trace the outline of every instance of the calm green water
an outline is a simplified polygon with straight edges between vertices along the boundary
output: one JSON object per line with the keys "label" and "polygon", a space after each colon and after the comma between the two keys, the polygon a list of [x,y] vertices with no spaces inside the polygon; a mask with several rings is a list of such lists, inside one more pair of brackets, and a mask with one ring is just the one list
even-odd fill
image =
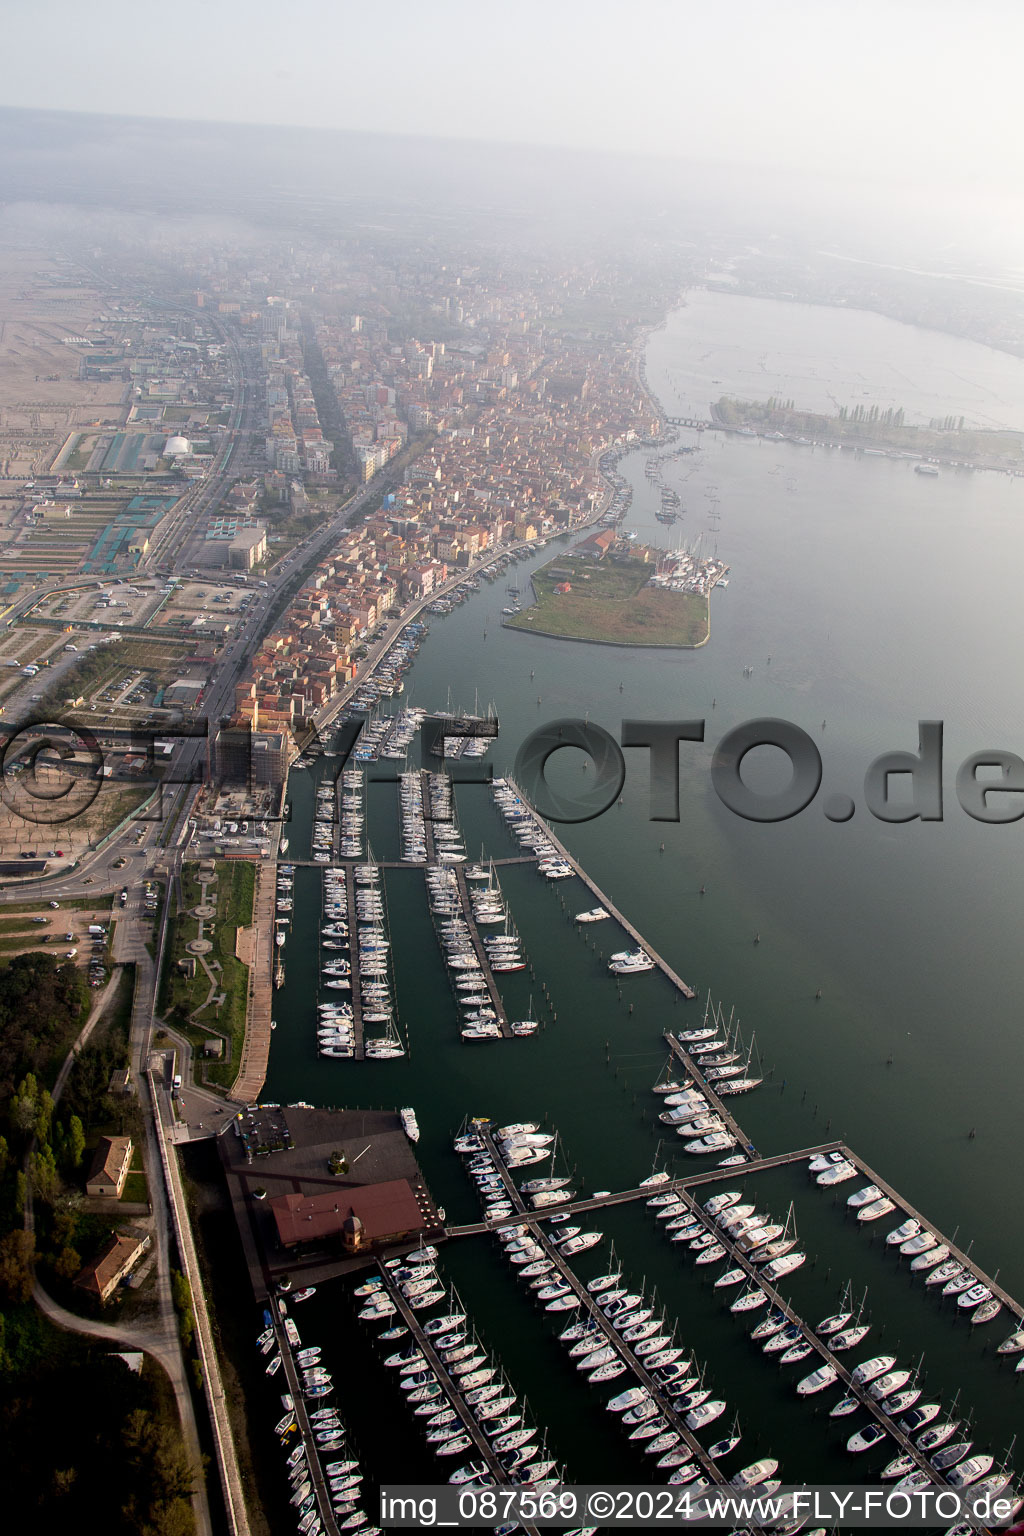
{"label": "calm green water", "polygon": [[[711,644],[694,653],[589,648],[501,630],[502,579],[432,627],[407,681],[406,700],[427,706],[496,704],[502,731],[491,756],[501,772],[534,725],[586,713],[617,737],[622,718],[707,719],[705,744],[682,747],[679,823],[648,821],[647,753],[631,748],[621,806],[560,834],[607,893],[688,981],[736,1010],[772,1078],[733,1106],[757,1146],[770,1153],[842,1135],[912,1202],[1018,1296],[1024,1293],[1018,1162],[1022,955],[1017,921],[1021,827],[981,827],[961,812],[952,789],[956,767],[969,752],[998,745],[1024,754],[1015,657],[1024,483],[990,475],[915,476],[909,464],[708,435],[698,454],[665,467],[687,511],[671,537],[652,518],[658,503],[639,452],[622,466],[636,490],[629,524],[654,543],[703,536],[731,565],[730,588],[713,596]],[[570,914],[594,903],[579,881],[549,885],[524,866],[500,874],[534,970],[503,978],[509,1014],[521,1017],[531,1001],[546,1027],[533,1040],[463,1047],[418,870],[387,872],[399,1015],[411,1049],[405,1062],[352,1064],[318,1061],[313,1042],[320,872],[300,870],[266,1096],[365,1106],[416,1104],[422,1132],[418,1151],[432,1189],[453,1222],[477,1216],[476,1200],[449,1143],[464,1114],[547,1120],[583,1190],[624,1186],[646,1175],[659,1154],[691,1163],[659,1138],[652,1083],[664,1059],[660,1031],[699,1021],[657,973],[614,984],[601,953],[621,946],[613,925],[579,929]],[[748,1188],[781,1219],[793,1199],[802,1243],[813,1260],[783,1286],[812,1321],[834,1309],[845,1281],[867,1294],[873,1329],[861,1353],[895,1352],[906,1367],[923,1355],[926,1395],[973,1408],[977,1449],[1004,1450],[1019,1420],[1021,1383],[992,1353],[1010,1327],[1004,1316],[969,1337],[967,1327],[883,1252],[883,1230],[871,1236],[797,1167],[760,1176]],[[693,1269],[642,1206],[603,1212],[600,1223],[636,1283],[646,1276],[742,1422],[742,1461],[772,1452],[790,1479],[838,1479],[878,1469],[854,1463],[826,1412],[834,1393],[801,1405],[791,1387],[811,1365],[780,1370],[763,1357],[709,1283],[717,1269]],[[575,1373],[548,1317],[538,1312],[486,1238],[448,1246],[443,1265],[574,1477],[648,1477],[651,1468]],[[783,824],[755,825],[729,814],[711,790],[710,755],[728,728],[761,715],[787,718],[811,734],[824,760],[823,790],[805,813]],[[919,718],[946,722],[944,822],[883,825],[863,809],[863,772],[881,751],[916,750]],[[670,406],[701,388],[694,338],[681,319],[651,342],[648,377]],[[469,851],[515,852],[485,789],[463,787],[457,804]],[[412,1422],[391,1382],[374,1388],[372,1420],[352,1402],[369,1465],[395,1473],[379,1424]],[[397,800],[387,785],[370,789],[368,831],[377,857],[396,855]],[[326,1353],[351,1348],[348,1305],[320,1295],[310,1303]],[[973,349],[952,339],[928,337],[928,366],[967,373]],[[294,775],[292,852],[302,851],[315,776]],[[830,824],[820,806],[830,792],[848,793],[859,805],[851,823]],[[402,1429],[400,1460],[412,1472],[421,1442]],[[607,1268],[605,1244],[578,1261],[584,1275]],[[551,548],[514,568],[517,586]],[[562,781],[582,771],[566,752]]]}

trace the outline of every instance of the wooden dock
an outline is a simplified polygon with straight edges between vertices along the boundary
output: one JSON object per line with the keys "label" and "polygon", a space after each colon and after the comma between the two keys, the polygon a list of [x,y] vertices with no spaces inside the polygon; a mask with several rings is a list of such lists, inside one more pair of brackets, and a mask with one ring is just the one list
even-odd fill
{"label": "wooden dock", "polygon": [[[308,1415],[301,1377],[290,1347],[286,1338],[282,1321],[277,1315],[277,1306],[273,1304],[275,1341],[282,1360],[281,1371],[294,1404],[294,1412],[299,1435],[306,1449],[305,1462],[321,1519],[328,1536],[341,1536],[332,1506],[330,1493],[320,1461],[321,1447],[317,1445]],[[325,1399],[317,1399],[318,1404],[323,1407]]]}
{"label": "wooden dock", "polygon": [[454,865],[463,918],[468,925],[472,942],[491,1002],[503,1039],[514,1039],[481,935],[474,915],[463,865]]}
{"label": "wooden dock", "polygon": [[978,1282],[987,1287],[1011,1314],[1011,1330],[1024,1326],[1024,1305],[1013,1297],[991,1277],[986,1274],[952,1239],[945,1236],[859,1156],[840,1142],[839,1148],[867,1179],[874,1184],[904,1212],[918,1221],[921,1226],[934,1234],[938,1243],[948,1247],[950,1256],[972,1273]]}
{"label": "wooden dock", "polygon": [[[821,1145],[763,1158],[742,1167],[704,1169],[672,1179],[655,1186],[641,1185],[608,1194],[575,1200],[539,1211],[525,1210],[515,1219],[534,1225],[545,1221],[552,1214],[572,1216],[650,1198],[654,1194],[675,1190],[680,1191],[726,1181],[733,1175],[741,1178],[791,1164],[804,1162],[816,1156],[840,1149],[840,1142],[831,1142]],[[484,1234],[508,1225],[510,1218],[497,1217],[485,1221],[445,1227],[445,1236],[449,1238]]]}
{"label": "wooden dock", "polygon": [[656,966],[682,995],[689,1000],[696,998],[696,993],[668,964],[652,947],[632,924],[580,865],[548,825],[532,808],[511,779],[504,780],[520,797],[523,809],[534,821],[540,831],[554,846],[565,861],[570,864],[578,878],[587,886],[597,900],[630,936],[636,945],[644,950],[654,962]]}
{"label": "wooden dock", "polygon": [[[733,1266],[743,1269],[750,1283],[757,1286],[768,1298],[769,1303],[787,1318],[788,1322],[798,1328],[821,1362],[831,1364],[837,1372],[837,1384],[842,1383],[847,1395],[855,1396],[901,1451],[909,1455],[917,1468],[925,1472],[939,1486],[948,1486],[940,1473],[932,1467],[927,1457],[885,1412],[880,1403],[869,1394],[870,1383],[863,1385],[854,1382],[850,1371],[828,1347],[827,1339],[821,1339],[737,1247],[707,1214],[693,1195],[688,1190],[681,1190],[680,1198],[702,1225],[726,1251]],[[759,1308],[750,1315],[759,1319],[765,1315],[766,1308]]]}
{"label": "wooden dock", "polygon": [[358,932],[356,917],[354,866],[353,861],[344,861],[346,889],[346,920],[348,928],[350,968],[350,993],[353,1015],[354,1060],[365,1060],[359,957]]}
{"label": "wooden dock", "polygon": [[[711,1482],[725,1484],[727,1479],[669,1401],[662,1387],[644,1367],[641,1360],[630,1351],[627,1344],[562,1256],[546,1231],[535,1228],[534,1234],[549,1260],[576,1297],[580,1310],[586,1313],[626,1365],[638,1384],[644,1387],[666,1421],[678,1434]],[[566,1207],[547,1207],[538,1213],[528,1210],[488,1131],[483,1131],[482,1136],[506,1187],[519,1219],[535,1222],[561,1213]],[[510,1218],[506,1218],[503,1225],[508,1225]]]}
{"label": "wooden dock", "polygon": [[[401,1317],[448,1400],[448,1404],[456,1413],[473,1443],[477,1456],[484,1461],[499,1485],[507,1485],[507,1473],[471,1408],[465,1401],[459,1386],[460,1378],[452,1376],[434,1348],[431,1340],[424,1332],[415,1312],[409,1305],[391,1271],[385,1265],[381,1270],[387,1290]],[[525,1524],[524,1529],[533,1532],[535,1528]]]}
{"label": "wooden dock", "polygon": [[671,1031],[666,1030],[663,1035],[674,1057],[682,1063],[686,1075],[693,1078],[696,1086],[707,1099],[735,1139],[738,1147],[752,1160],[759,1160],[761,1155],[705,1076],[696,1060],[686,1051],[685,1047]]}
{"label": "wooden dock", "polygon": [[426,858],[423,862],[424,866],[438,862],[435,841],[433,833],[433,819],[430,792],[431,773],[427,770],[422,770],[420,780],[424,830],[424,842],[426,850]]}

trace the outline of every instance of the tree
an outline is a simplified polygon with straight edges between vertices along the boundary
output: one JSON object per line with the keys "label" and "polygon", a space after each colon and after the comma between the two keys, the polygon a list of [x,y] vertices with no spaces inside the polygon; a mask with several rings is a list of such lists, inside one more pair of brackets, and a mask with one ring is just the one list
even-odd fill
{"label": "tree", "polygon": [[33,1234],[18,1228],[5,1234],[0,1241],[0,1291],[10,1302],[23,1303],[31,1299],[34,1282],[35,1240]]}
{"label": "tree", "polygon": [[65,1160],[72,1169],[80,1166],[85,1146],[85,1136],[82,1121],[77,1115],[72,1115],[67,1129],[65,1141]]}
{"label": "tree", "polygon": [[72,1281],[82,1266],[81,1257],[72,1246],[64,1246],[58,1256],[54,1266],[55,1273],[63,1280]]}
{"label": "tree", "polygon": [[49,1139],[54,1107],[52,1097],[47,1089],[43,1089],[38,1095],[35,1128],[35,1133],[42,1142]]}
{"label": "tree", "polygon": [[47,1204],[53,1207],[61,1192],[61,1181],[52,1148],[48,1144],[44,1144],[32,1154],[30,1161],[30,1177],[34,1193]]}
{"label": "tree", "polygon": [[72,1492],[78,1477],[78,1470],[73,1467],[53,1469],[50,1476],[52,1491],[59,1496],[66,1496]]}
{"label": "tree", "polygon": [[35,1131],[37,1112],[37,1084],[34,1074],[29,1073],[19,1084],[10,1105],[10,1119],[12,1124],[25,1135],[30,1135]]}

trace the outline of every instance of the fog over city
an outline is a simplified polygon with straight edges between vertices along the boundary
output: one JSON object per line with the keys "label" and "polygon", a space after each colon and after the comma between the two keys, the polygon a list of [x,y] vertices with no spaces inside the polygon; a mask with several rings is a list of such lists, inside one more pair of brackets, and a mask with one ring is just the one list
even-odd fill
{"label": "fog over city", "polygon": [[301,0],[283,17],[268,1],[211,7],[185,0],[171,11],[146,12],[119,0],[84,7],[58,0],[42,8],[18,7],[5,21],[9,60],[43,59],[61,91],[41,97],[34,67],[8,71],[2,104],[31,113],[4,114],[0,191],[6,200],[101,201],[147,210],[224,204],[226,188],[265,207],[285,185],[299,197],[412,201],[434,214],[468,205],[510,219],[561,215],[597,228],[643,216],[669,226],[706,219],[727,234],[807,237],[860,257],[1011,274],[1018,264],[1024,176],[1016,75],[1024,34],[1021,11],[995,0],[968,8],[954,0],[849,6],[798,0],[767,6],[748,0],[720,7],[656,0],[542,5],[535,0],[501,11],[450,0],[425,8],[399,0],[382,15],[369,6]]}

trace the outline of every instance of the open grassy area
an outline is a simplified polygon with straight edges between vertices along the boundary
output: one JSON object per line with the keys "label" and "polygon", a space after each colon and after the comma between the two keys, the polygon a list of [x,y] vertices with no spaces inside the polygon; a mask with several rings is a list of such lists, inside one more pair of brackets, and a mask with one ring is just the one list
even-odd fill
{"label": "open grassy area", "polygon": [[132,1170],[127,1175],[120,1199],[130,1203],[140,1203],[148,1200],[148,1187],[145,1172]]}
{"label": "open grassy area", "polygon": [[559,638],[620,645],[675,647],[693,647],[704,643],[708,635],[708,604],[704,597],[646,587],[654,568],[643,560],[612,557],[600,563],[571,561],[563,553],[556,557],[558,572],[569,571],[570,593],[558,593],[554,589],[567,578],[547,567],[533,573],[531,580],[536,597],[534,604],[506,622],[508,627]]}
{"label": "open grassy area", "polygon": [[228,1043],[224,1059],[203,1064],[205,1081],[227,1087],[237,1074],[244,1038],[249,970],[235,955],[235,930],[252,922],[255,887],[255,867],[247,861],[226,861],[217,863],[217,880],[208,886],[207,900],[218,909],[214,919],[204,924],[204,936],[212,941],[213,949],[206,958],[216,978],[216,995],[226,994],[220,1008],[213,1004],[199,1012],[197,1021],[191,1023],[190,1014],[202,1008],[210,992],[210,977],[199,963],[192,978],[178,970],[178,961],[186,957],[188,942],[198,936],[199,922],[190,912],[202,899],[196,864],[186,864],[181,875],[181,902],[174,915],[168,938],[160,1009],[171,1024],[185,1033],[200,1056],[205,1038],[224,1035]]}

